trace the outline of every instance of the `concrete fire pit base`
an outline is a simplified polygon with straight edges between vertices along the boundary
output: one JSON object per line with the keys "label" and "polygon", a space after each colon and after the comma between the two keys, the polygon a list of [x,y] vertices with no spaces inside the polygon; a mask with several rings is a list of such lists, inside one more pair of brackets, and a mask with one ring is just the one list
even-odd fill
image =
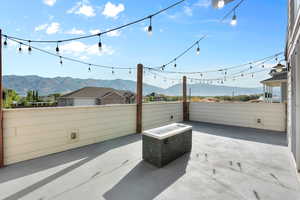
{"label": "concrete fire pit base", "polygon": [[158,167],[162,167],[166,165],[181,156],[191,151],[192,145],[192,127],[181,124],[176,123],[170,125],[147,131],[144,132],[142,137],[143,139],[143,159],[153,165]]}

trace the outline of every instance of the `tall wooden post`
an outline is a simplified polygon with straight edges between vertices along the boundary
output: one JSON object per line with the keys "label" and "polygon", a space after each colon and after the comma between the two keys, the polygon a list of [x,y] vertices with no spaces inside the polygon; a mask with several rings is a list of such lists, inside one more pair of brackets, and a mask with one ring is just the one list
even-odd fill
{"label": "tall wooden post", "polygon": [[142,64],[138,64],[137,67],[137,77],[136,100],[137,107],[136,112],[136,132],[138,133],[142,133],[142,109],[143,91],[143,66]]}
{"label": "tall wooden post", "polygon": [[3,94],[2,77],[2,31],[0,28],[0,167],[4,167],[4,148],[3,131],[3,108],[2,110],[3,102]]}
{"label": "tall wooden post", "polygon": [[187,77],[185,76],[183,76],[183,119],[184,121],[188,121],[189,120],[188,109],[187,94]]}

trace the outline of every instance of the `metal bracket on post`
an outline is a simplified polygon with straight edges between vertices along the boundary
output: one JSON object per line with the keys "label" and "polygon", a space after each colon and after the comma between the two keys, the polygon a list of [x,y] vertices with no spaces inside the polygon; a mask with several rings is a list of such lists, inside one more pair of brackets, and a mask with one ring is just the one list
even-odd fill
{"label": "metal bracket on post", "polygon": [[137,86],[136,91],[137,89],[136,100],[136,106],[137,104],[136,113],[136,132],[138,133],[142,133],[142,109],[143,91],[143,66],[142,64],[138,64],[137,67]]}

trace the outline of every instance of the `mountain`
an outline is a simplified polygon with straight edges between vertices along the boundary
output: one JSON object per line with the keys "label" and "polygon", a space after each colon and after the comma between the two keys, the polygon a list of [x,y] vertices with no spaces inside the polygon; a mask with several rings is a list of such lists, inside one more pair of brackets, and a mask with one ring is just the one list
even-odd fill
{"label": "mountain", "polygon": [[[234,94],[235,95],[243,95],[258,94],[263,93],[262,88],[247,88],[239,87],[223,86],[219,85],[199,84],[189,84],[188,87],[188,95],[189,93],[189,89],[191,89],[191,95],[194,96],[230,96]],[[177,84],[168,88],[163,91],[164,94],[172,96],[181,93],[182,89],[182,85]]]}
{"label": "mountain", "polygon": [[[68,77],[62,77],[48,78],[37,76],[25,76],[7,75],[3,77],[4,87],[16,90],[20,95],[26,95],[27,90],[38,90],[40,95],[44,95],[56,93],[67,93],[87,86],[106,87],[135,92],[136,88],[136,81],[118,79],[114,80],[83,79],[74,78]],[[234,90],[235,95],[248,94],[257,94],[262,93],[261,88],[249,88],[233,87],[216,85],[200,84],[192,84],[187,86],[191,89],[193,96],[216,96],[227,95],[231,96]],[[182,86],[178,84],[166,89],[147,84],[144,84],[144,94],[148,94],[152,92],[165,94],[166,95],[177,96],[182,94]]]}
{"label": "mountain", "polygon": [[[121,90],[127,90],[135,92],[136,88],[136,82],[129,80],[123,80],[119,79],[113,80],[108,80],[86,79],[82,79],[67,77],[62,77],[48,78],[36,76],[24,76],[8,75],[3,77],[3,81],[4,87],[16,90],[18,94],[22,95],[26,95],[28,90],[38,90],[40,95],[44,95],[56,93],[66,93],[88,86],[102,87],[106,87],[113,88]],[[148,84],[144,84],[144,93],[147,94],[153,92],[159,92],[163,89]]]}

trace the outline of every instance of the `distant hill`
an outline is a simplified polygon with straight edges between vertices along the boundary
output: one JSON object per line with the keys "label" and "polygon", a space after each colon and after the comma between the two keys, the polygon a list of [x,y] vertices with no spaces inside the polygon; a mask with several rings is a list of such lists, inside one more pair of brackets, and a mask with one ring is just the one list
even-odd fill
{"label": "distant hill", "polygon": [[[20,95],[26,95],[27,90],[38,90],[40,95],[44,95],[56,93],[65,93],[73,91],[87,86],[106,87],[130,91],[135,92],[136,88],[136,81],[118,79],[114,80],[83,79],[74,78],[68,77],[62,77],[48,78],[37,76],[22,76],[8,75],[3,77],[4,87],[16,90]],[[192,96],[216,96],[227,95],[231,96],[234,90],[235,95],[250,94],[257,94],[262,93],[261,88],[249,88],[233,87],[216,85],[198,84],[187,85],[192,91]],[[167,95],[177,96],[182,94],[182,86],[178,84],[166,89],[147,84],[144,84],[144,94],[148,94],[152,92],[161,93]]]}
{"label": "distant hill", "polygon": [[[231,96],[234,92],[234,95],[243,95],[258,94],[263,93],[262,88],[252,88],[234,87],[218,85],[200,84],[189,84],[187,89],[191,88],[191,92],[192,96]],[[167,95],[175,95],[182,92],[182,85],[177,84],[167,89],[165,89],[163,93]],[[188,93],[189,95],[189,90]]]}
{"label": "distant hill", "polygon": [[[38,90],[40,95],[44,95],[56,93],[67,93],[87,86],[104,87],[114,88],[116,89],[133,91],[134,93],[136,86],[136,82],[129,80],[123,80],[119,79],[113,80],[108,80],[86,79],[82,79],[67,77],[63,77],[47,78],[36,76],[21,76],[9,75],[3,77],[4,87],[16,90],[20,95],[25,95],[28,90]],[[144,84],[144,93],[159,92],[161,91],[161,88],[146,84]]]}

